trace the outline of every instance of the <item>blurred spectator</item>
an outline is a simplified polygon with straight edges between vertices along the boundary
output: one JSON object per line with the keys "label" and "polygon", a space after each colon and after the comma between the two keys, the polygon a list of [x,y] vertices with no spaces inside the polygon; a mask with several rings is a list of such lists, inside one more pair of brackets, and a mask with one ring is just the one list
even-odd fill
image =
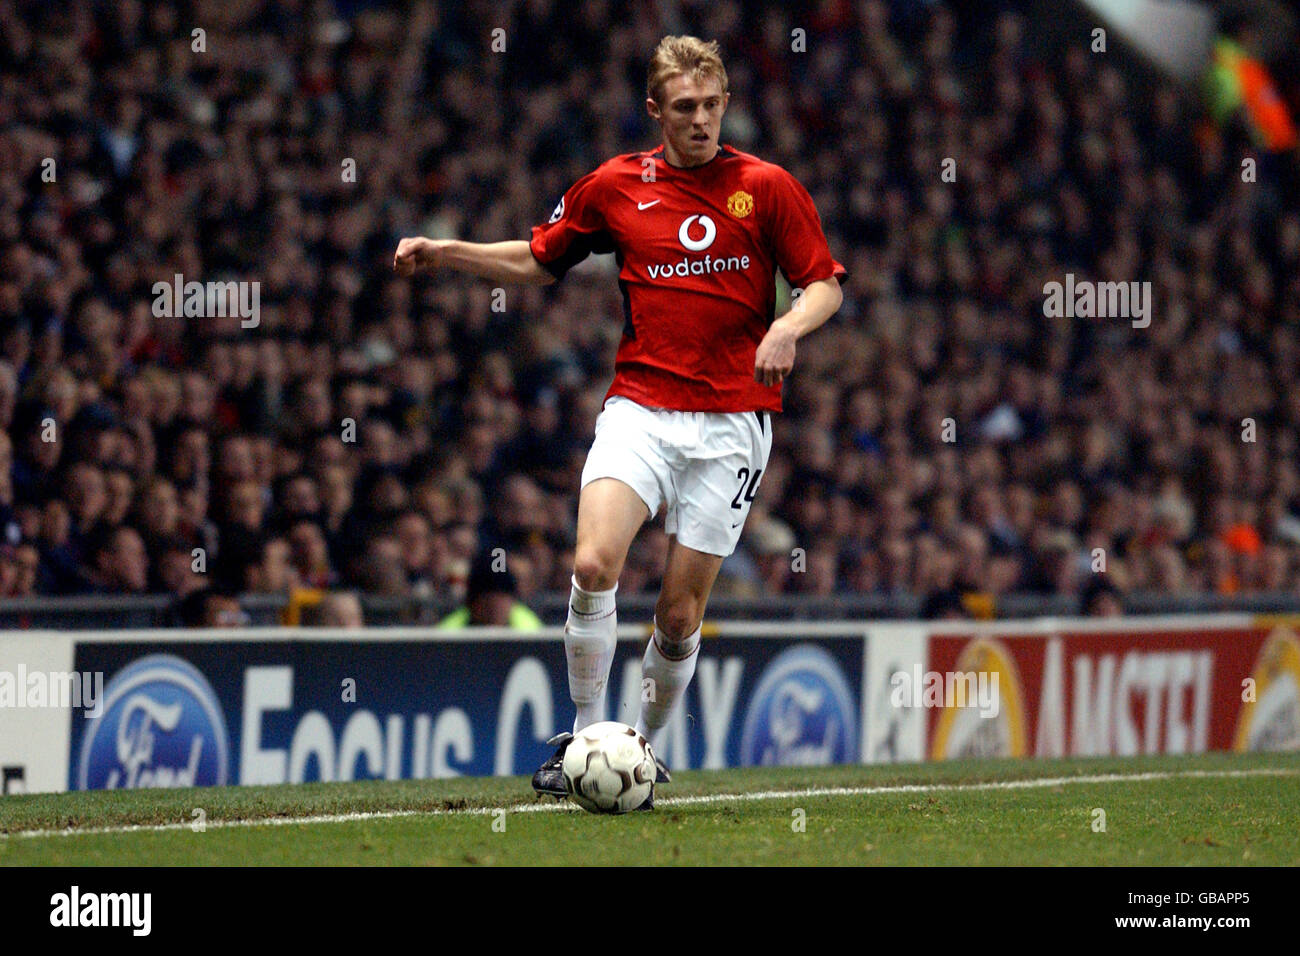
{"label": "blurred spectator", "polygon": [[1122,597],[1118,589],[1108,582],[1098,578],[1084,590],[1081,601],[1081,613],[1086,616],[1099,617],[1117,617],[1123,614]]}
{"label": "blurred spectator", "polygon": [[261,541],[254,560],[244,567],[243,583],[246,590],[255,593],[287,593],[302,585],[299,573],[291,561],[291,547],[284,537],[266,535]]}
{"label": "blurred spectator", "polygon": [[88,538],[85,550],[88,560],[87,579],[90,590],[107,593],[145,593],[148,585],[149,561],[142,538],[133,527],[123,526],[101,526]]}
{"label": "blurred spectator", "polygon": [[195,591],[177,600],[173,608],[173,616],[177,626],[191,628],[225,628],[246,626],[249,622],[249,617],[241,608],[235,596],[218,589],[204,588]]}
{"label": "blurred spectator", "polygon": [[357,593],[349,591],[332,591],[322,595],[319,602],[303,607],[301,617],[301,625],[311,627],[327,627],[351,629],[362,629],[364,625],[361,602]]}
{"label": "blurred spectator", "polygon": [[470,572],[465,597],[465,604],[439,622],[439,628],[460,628],[470,626],[488,626],[507,627],[517,630],[535,630],[542,627],[542,623],[535,613],[516,598],[518,590],[513,573],[508,568],[494,569],[495,558],[488,554],[475,560]]}
{"label": "blurred spectator", "polygon": [[768,517],[764,519],[760,519],[747,527],[743,533],[742,538],[745,548],[753,557],[762,585],[762,590],[767,593],[779,593],[785,590],[793,575],[794,562],[798,557],[795,552],[796,538],[790,527],[778,518]]}
{"label": "blurred spectator", "polygon": [[39,552],[32,544],[9,545],[0,543],[0,597],[30,597],[36,594],[37,575],[39,560]]}
{"label": "blurred spectator", "polygon": [[155,546],[154,552],[158,557],[157,564],[154,569],[155,591],[169,592],[181,598],[208,586],[206,575],[198,571],[197,559],[188,542],[176,535],[162,540]]}

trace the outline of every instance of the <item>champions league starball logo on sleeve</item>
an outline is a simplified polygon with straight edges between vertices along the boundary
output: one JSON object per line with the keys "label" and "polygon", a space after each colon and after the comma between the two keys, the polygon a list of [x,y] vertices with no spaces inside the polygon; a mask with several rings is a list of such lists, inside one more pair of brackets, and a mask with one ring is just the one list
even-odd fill
{"label": "champions league starball logo on sleeve", "polygon": [[783,766],[839,764],[856,762],[856,707],[853,694],[839,666],[828,652],[815,645],[801,644],[784,651],[768,664],[753,694],[744,724],[741,747],[741,764]]}
{"label": "champions league starball logo on sleeve", "polygon": [[229,738],[223,714],[213,689],[201,673],[189,663],[175,656],[158,654],[141,658],[121,670],[109,681],[104,693],[102,715],[88,722],[78,765],[77,788],[82,790],[223,785],[228,782]]}

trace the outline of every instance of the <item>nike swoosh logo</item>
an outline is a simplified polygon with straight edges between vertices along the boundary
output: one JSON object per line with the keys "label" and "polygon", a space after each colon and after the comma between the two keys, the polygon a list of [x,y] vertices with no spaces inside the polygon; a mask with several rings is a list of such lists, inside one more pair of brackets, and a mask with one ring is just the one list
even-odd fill
{"label": "nike swoosh logo", "polygon": [[656,200],[644,203],[640,202],[637,203],[638,210],[643,210],[652,206],[662,201],[657,199]]}
{"label": "nike swoosh logo", "polygon": [[743,522],[744,521],[740,522],[732,523],[731,528],[734,529],[740,526]]}

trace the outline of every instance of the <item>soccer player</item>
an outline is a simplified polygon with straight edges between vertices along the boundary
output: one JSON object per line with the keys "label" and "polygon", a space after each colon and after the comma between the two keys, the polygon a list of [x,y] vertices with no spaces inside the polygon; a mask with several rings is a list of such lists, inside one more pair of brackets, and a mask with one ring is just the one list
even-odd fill
{"label": "soccer player", "polygon": [[[658,149],[615,157],[580,179],[564,194],[547,223],[533,228],[531,240],[483,243],[403,237],[393,265],[401,276],[448,267],[497,282],[551,284],[592,253],[615,253],[624,300],[624,328],[614,372],[581,479],[572,588],[565,637],[570,693],[576,707],[573,731],[606,719],[607,683],[616,645],[616,587],[628,550],[641,525],[665,506],[669,551],[643,666],[643,701],[636,729],[655,744],[694,674],[706,602],[724,558],[733,552],[768,459],[772,440],[771,412],[781,411],[781,384],[793,367],[798,339],[822,325],[841,306],[843,267],[832,258],[810,195],[786,170],[718,142],[729,98],[727,76],[716,45],[691,37],[665,37],[649,64],[646,109],[663,131]],[[560,764],[572,733],[553,738],[557,750],[533,778],[538,793],[566,795]],[[790,311],[775,316],[777,267],[797,291]],[[658,782],[668,780],[661,761]]]}

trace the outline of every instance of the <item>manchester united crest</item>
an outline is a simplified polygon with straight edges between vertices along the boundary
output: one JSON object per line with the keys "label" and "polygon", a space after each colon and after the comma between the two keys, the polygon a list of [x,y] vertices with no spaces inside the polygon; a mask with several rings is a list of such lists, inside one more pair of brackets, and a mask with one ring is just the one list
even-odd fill
{"label": "manchester united crest", "polygon": [[750,215],[754,208],[754,201],[752,195],[744,191],[736,191],[727,200],[727,208],[729,213],[736,218],[742,219]]}

